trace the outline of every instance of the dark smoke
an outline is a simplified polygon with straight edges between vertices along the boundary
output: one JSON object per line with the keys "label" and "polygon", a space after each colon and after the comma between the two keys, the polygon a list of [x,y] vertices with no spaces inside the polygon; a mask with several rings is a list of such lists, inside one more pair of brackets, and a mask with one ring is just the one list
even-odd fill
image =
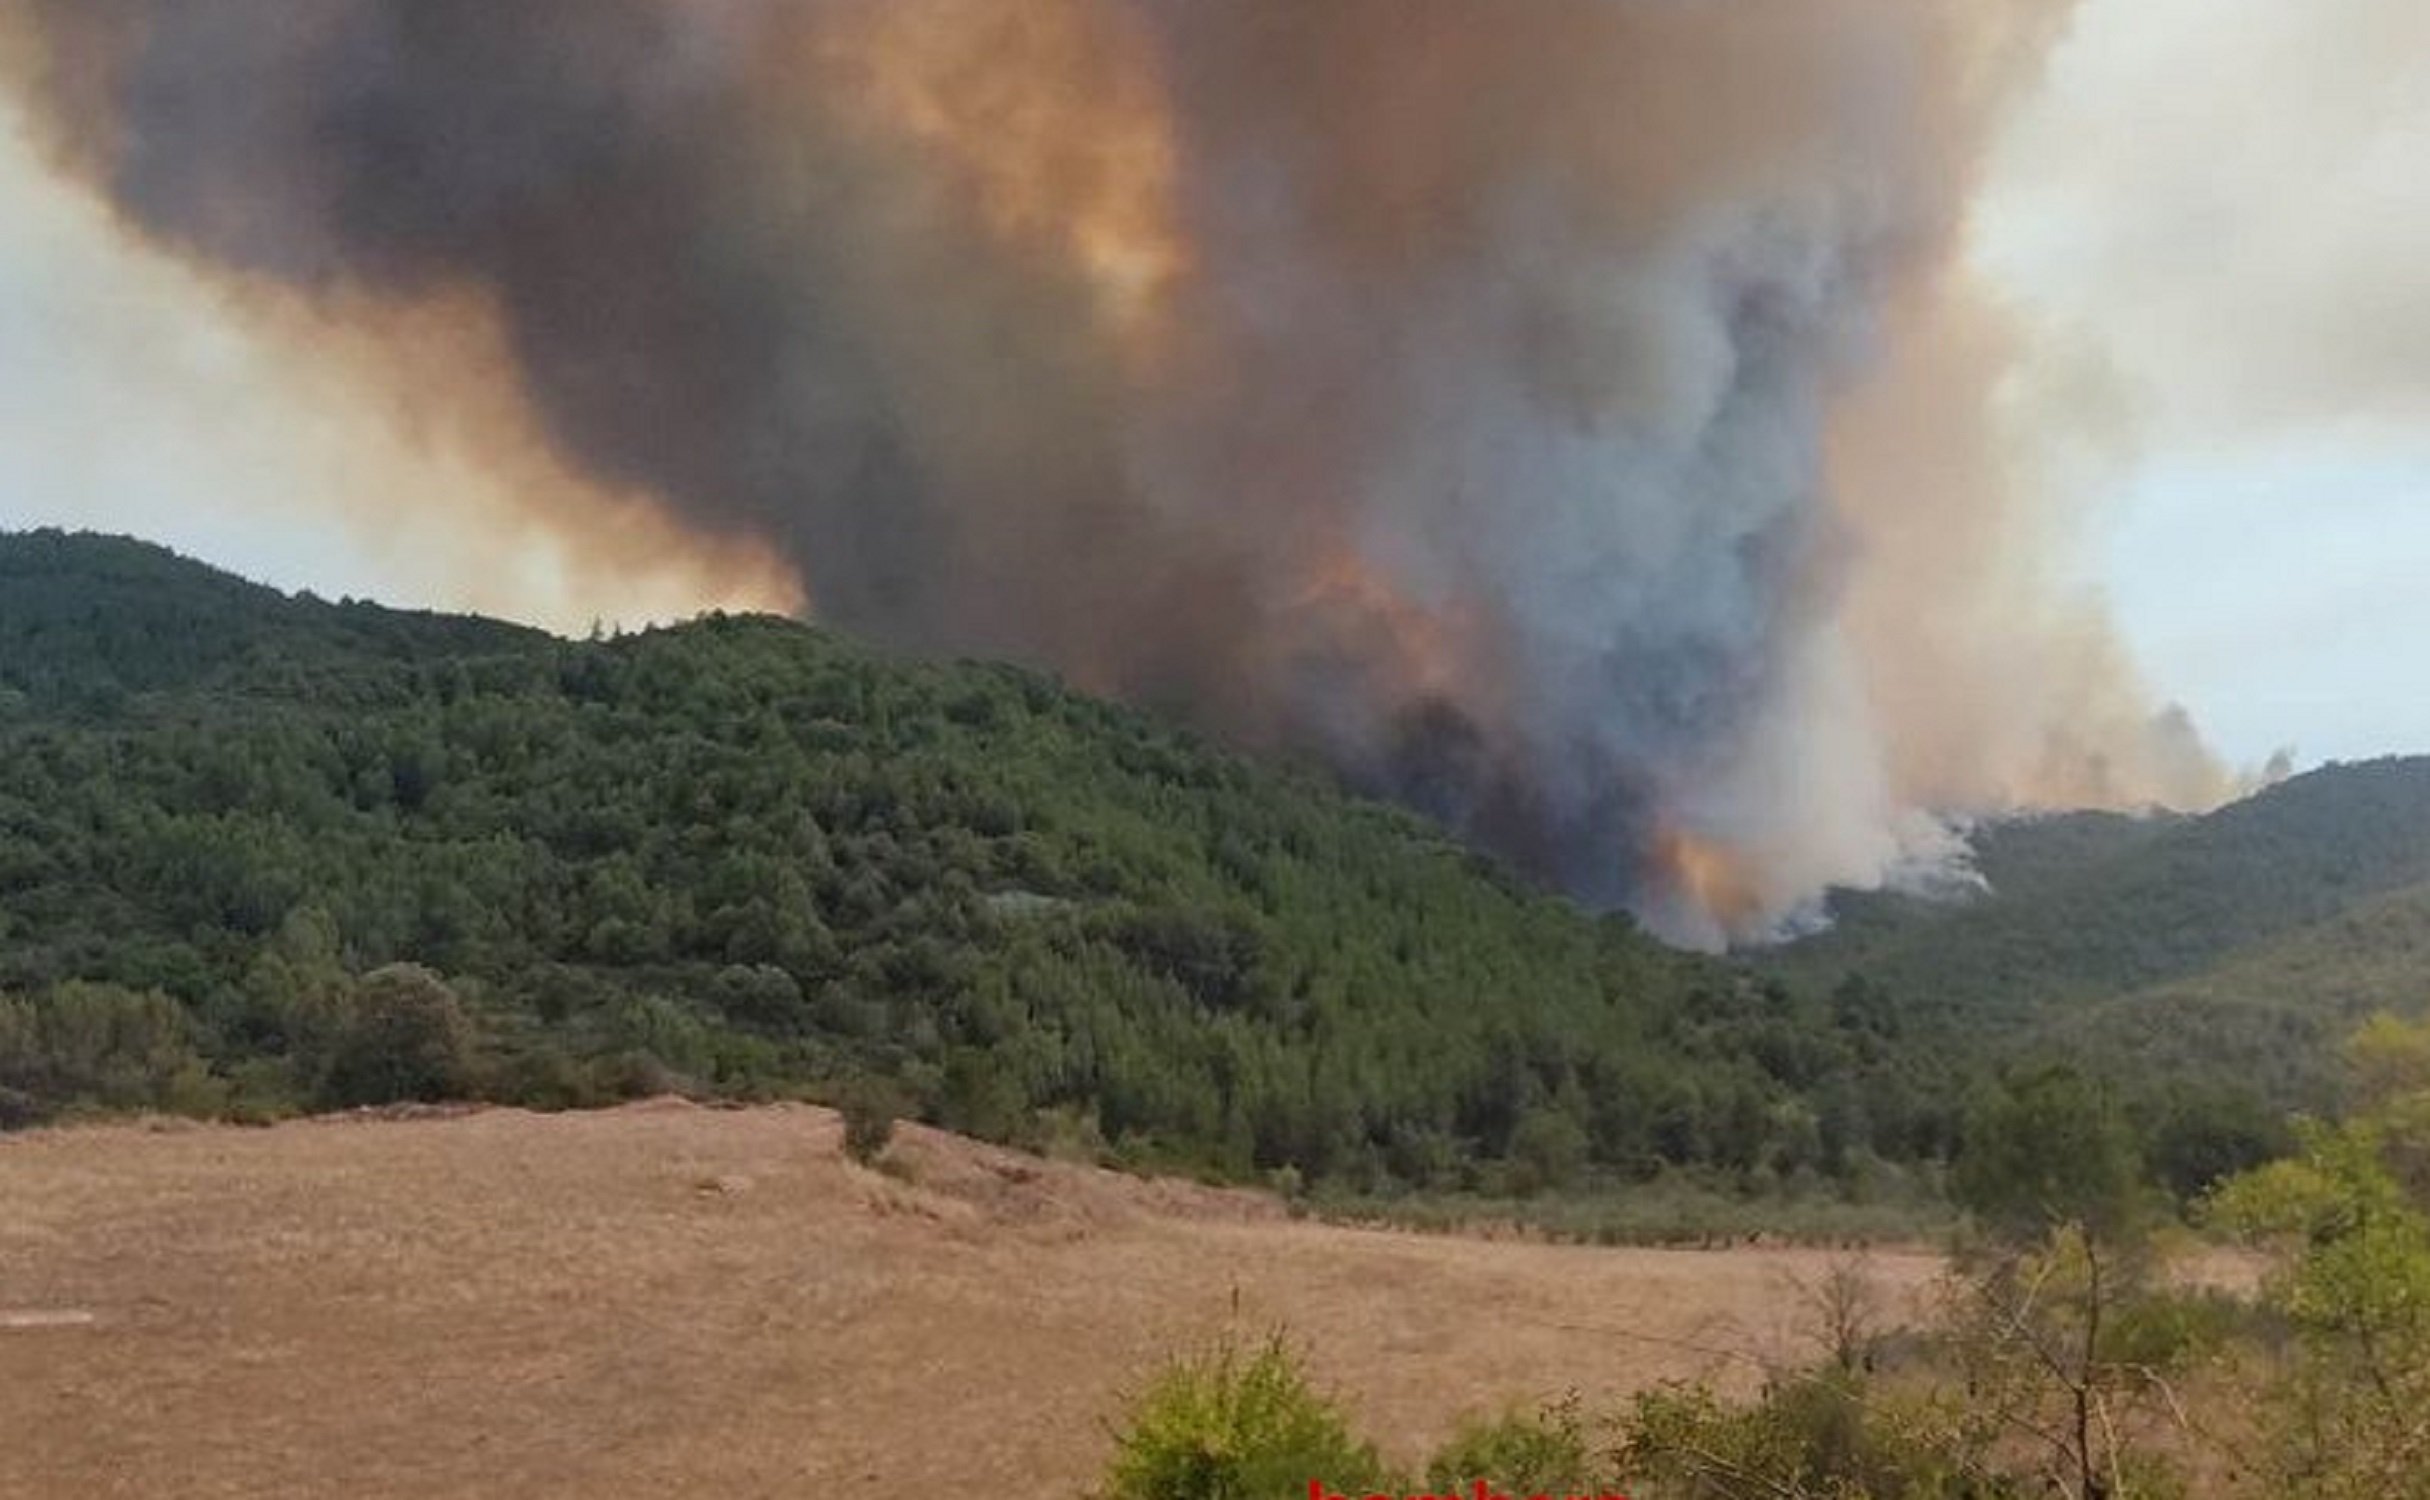
{"label": "dark smoke", "polygon": [[[919,649],[1015,655],[1194,718],[1246,743],[1307,748],[1594,900],[1633,903],[1684,936],[1760,922],[1825,879],[1876,873],[1907,835],[1863,680],[1838,619],[1864,540],[1835,499],[1825,444],[1837,397],[1882,357],[1884,306],[1942,273],[1970,160],[2010,59],[1996,46],[2054,7],[2013,0],[1962,24],[1934,0],[1200,0],[0,0],[45,140],[145,238],[194,263],[334,306],[473,295],[496,321],[527,401],[558,452],[608,489],[647,493],[697,535],[770,543],[797,567],[820,617]],[[1779,870],[1743,900],[1681,861],[1681,839]],[[1946,493],[1916,507],[1998,504]]]}

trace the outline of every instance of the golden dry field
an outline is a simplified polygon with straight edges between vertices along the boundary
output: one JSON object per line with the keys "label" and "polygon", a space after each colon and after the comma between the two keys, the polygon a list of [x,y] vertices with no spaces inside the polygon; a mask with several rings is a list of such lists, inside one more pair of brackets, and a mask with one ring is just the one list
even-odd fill
{"label": "golden dry field", "polygon": [[[1402,1457],[1420,1453],[1468,1411],[1577,1389],[1599,1400],[1677,1376],[1746,1382],[1757,1358],[1796,1357],[1808,1321],[1797,1296],[1837,1260],[1829,1251],[1606,1249],[1386,1232],[1292,1221],[1269,1199],[1034,1160],[909,1126],[895,1138],[899,1177],[845,1162],[837,1117],[809,1106],[712,1111],[668,1100],[599,1113],[544,1116],[506,1110],[290,1123],[269,1129],[131,1124],[59,1129],[0,1139],[0,1498],[651,1497],[1082,1495],[1102,1464],[1121,1401],[1165,1356],[1223,1333],[1284,1325],[1360,1422]],[[1920,1296],[1939,1262],[1920,1252],[1874,1252],[1870,1264],[1891,1296]]]}

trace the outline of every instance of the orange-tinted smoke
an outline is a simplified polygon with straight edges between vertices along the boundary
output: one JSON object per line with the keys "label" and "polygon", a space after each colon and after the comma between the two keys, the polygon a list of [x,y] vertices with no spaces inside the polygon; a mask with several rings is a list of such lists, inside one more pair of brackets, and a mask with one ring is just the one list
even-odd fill
{"label": "orange-tinted smoke", "polygon": [[[448,419],[530,484],[532,512],[641,558],[679,526],[716,577],[761,588],[773,557],[823,616],[919,649],[1011,655],[1189,717],[1238,741],[1326,754],[1354,784],[1402,799],[1592,901],[1626,903],[1689,940],[1759,934],[1832,881],[1863,882],[1943,847],[1930,812],[2078,801],[2199,800],[2220,781],[2190,729],[2150,710],[2096,610],[2055,594],[2051,512],[1999,418],[2006,336],[1952,269],[1984,143],[2066,14],[2065,0],[1759,0],[1698,6],[1659,0],[817,0],[325,0],[0,0],[19,28],[16,74],[60,163],[105,193],[131,232],[258,295],[316,309],[310,359],[370,340],[410,413],[456,359],[498,426]],[[387,330],[433,325],[456,341],[398,343]]]}
{"label": "orange-tinted smoke", "polygon": [[1151,344],[1174,283],[1186,267],[1189,249],[1174,219],[1177,165],[1168,112],[1149,53],[1150,44],[1126,11],[1087,0],[970,0],[956,5],[874,5],[848,9],[840,23],[816,37],[816,65],[838,77],[855,110],[875,129],[895,132],[921,151],[945,162],[1010,254],[1047,256],[1077,267],[1095,291],[1098,315],[1119,340]]}
{"label": "orange-tinted smoke", "polygon": [[[249,314],[257,326],[322,378],[386,393],[389,417],[412,446],[473,453],[487,479],[479,512],[463,514],[447,528],[472,541],[486,533],[490,546],[464,548],[459,565],[473,576],[457,594],[468,607],[524,616],[547,603],[521,594],[533,584],[515,564],[518,530],[568,561],[557,565],[585,575],[629,581],[631,594],[587,587],[580,592],[606,606],[600,618],[631,624],[651,617],[668,598],[686,598],[690,607],[802,614],[812,607],[799,574],[758,537],[708,534],[688,527],[647,493],[614,490],[597,483],[535,427],[492,310],[471,293],[438,296],[404,305],[363,300],[335,318],[272,292],[257,291]],[[407,494],[378,474],[353,474],[346,480],[361,529],[376,535],[411,519],[411,509],[455,506],[458,496]]]}

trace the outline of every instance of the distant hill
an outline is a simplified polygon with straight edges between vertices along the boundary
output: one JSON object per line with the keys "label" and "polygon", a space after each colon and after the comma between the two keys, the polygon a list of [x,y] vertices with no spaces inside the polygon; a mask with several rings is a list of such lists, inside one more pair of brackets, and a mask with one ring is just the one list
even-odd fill
{"label": "distant hill", "polygon": [[1800,989],[1825,991],[1858,975],[1905,1011],[1936,1016],[1943,1027],[2079,1056],[2129,1077],[2212,1077],[2250,1083],[2274,1104],[2316,1106],[2326,1101],[2329,1047],[2371,1008],[2418,1010],[2430,1003],[2430,758],[2393,758],[2321,768],[2204,817],[2081,815],[2014,820],[1986,826],[1975,838],[1986,891],[1954,902],[1878,893],[1838,897],[1834,929],[1764,956],[1765,965]]}
{"label": "distant hill", "polygon": [[129,540],[42,533],[0,537],[0,1123],[86,1106],[265,1113],[413,1096],[476,1094],[542,1105],[583,1104],[675,1087],[703,1094],[864,1096],[976,1134],[1041,1143],[1102,1137],[1120,1154],[1234,1175],[1286,1167],[1341,1182],[1513,1189],[1684,1166],[1753,1181],[1839,1174],[1947,1150],[1959,1095],[1950,1077],[1910,1075],[1873,1018],[1789,1000],[1736,967],[1677,953],[1515,881],[1409,815],[1344,796],[1321,775],[1255,764],[1033,674],[997,665],[908,662],[789,620],[721,617],[599,641],[568,641],[496,622],[286,596]]}

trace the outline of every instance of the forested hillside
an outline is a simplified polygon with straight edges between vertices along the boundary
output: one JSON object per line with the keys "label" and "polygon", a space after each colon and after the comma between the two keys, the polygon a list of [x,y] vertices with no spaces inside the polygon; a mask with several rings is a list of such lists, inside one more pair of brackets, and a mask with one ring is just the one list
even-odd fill
{"label": "forested hillside", "polygon": [[1985,890],[1965,900],[1931,900],[1881,893],[1838,897],[1833,929],[1765,956],[1765,964],[1797,988],[1823,994],[1854,979],[1902,1013],[1963,1036],[1966,1050],[2026,1050],[2067,1055],[2148,1088],[2174,1083],[2246,1088],[2271,1111],[2329,1105],[2334,1045],[2370,1010],[2430,1007],[2430,758],[2394,758],[2322,768],[2205,817],[2076,815],[1993,823],[1976,836]]}
{"label": "forested hillside", "polygon": [[669,1088],[740,1097],[886,1084],[909,1110],[984,1136],[1099,1135],[1123,1155],[1237,1173],[1286,1167],[1339,1181],[1517,1189],[1686,1164],[1756,1180],[1853,1172],[1868,1160],[1945,1154],[1960,1098],[1952,1076],[1897,1053],[1895,1016],[1782,991],[1520,886],[1407,815],[1343,797],[1320,776],[1254,765],[1010,667],[905,663],[795,622],[737,617],[578,643],[492,623],[281,596],[135,542],[41,533],[0,538],[0,994],[0,1114],[23,1123],[78,1105],[253,1113],[452,1094],[567,1106]]}

